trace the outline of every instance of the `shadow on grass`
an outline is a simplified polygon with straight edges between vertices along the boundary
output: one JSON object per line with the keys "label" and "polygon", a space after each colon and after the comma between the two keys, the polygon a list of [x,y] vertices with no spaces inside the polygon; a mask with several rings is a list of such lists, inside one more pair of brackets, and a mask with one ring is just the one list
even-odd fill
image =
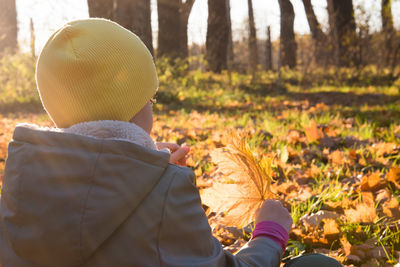
{"label": "shadow on grass", "polygon": [[400,95],[395,96],[376,93],[357,94],[353,93],[333,92],[328,92],[294,93],[290,92],[285,94],[289,99],[299,101],[308,100],[312,106],[319,103],[323,103],[328,106],[338,105],[340,106],[353,107],[357,106],[358,107],[366,105],[372,106],[381,105],[387,105],[396,103],[400,104]]}
{"label": "shadow on grass", "polygon": [[42,106],[43,105],[39,102],[33,101],[29,102],[18,102],[4,103],[0,103],[0,114],[4,115],[12,113],[32,113],[36,114],[45,113],[45,111]]}
{"label": "shadow on grass", "polygon": [[[359,94],[352,92],[347,93],[339,92],[289,92],[284,88],[276,89],[272,86],[266,87],[259,86],[258,88],[246,87],[239,88],[247,93],[261,98],[266,96],[275,97],[282,97],[285,99],[293,101],[308,101],[307,108],[323,103],[332,111],[337,113],[345,117],[353,117],[357,116],[363,119],[375,121],[378,126],[386,126],[395,122],[400,122],[400,95],[395,96],[376,93],[369,93]],[[244,103],[236,106],[232,106],[227,103],[223,103],[219,105],[206,103],[202,102],[201,99],[196,99],[189,96],[182,100],[172,93],[163,91],[158,93],[157,98],[159,102],[167,106],[161,111],[172,110],[184,110],[188,112],[195,110],[202,112],[205,111],[222,114],[229,115],[247,112],[248,113],[255,114],[267,111],[274,112],[291,109],[302,110],[302,105],[285,105],[282,103],[272,107],[265,104],[265,109],[259,109],[255,110],[253,103]],[[368,108],[362,108],[368,105]],[[399,105],[399,108],[393,108]]]}

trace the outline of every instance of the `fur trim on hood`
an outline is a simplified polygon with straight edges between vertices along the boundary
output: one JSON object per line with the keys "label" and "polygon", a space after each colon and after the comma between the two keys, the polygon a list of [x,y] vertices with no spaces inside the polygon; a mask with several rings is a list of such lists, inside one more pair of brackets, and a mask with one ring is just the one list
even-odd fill
{"label": "fur trim on hood", "polygon": [[73,125],[68,128],[58,128],[40,127],[36,125],[32,124],[20,124],[20,125],[38,130],[47,131],[63,132],[68,133],[86,136],[103,139],[122,140],[132,142],[145,147],[153,150],[157,150],[156,144],[150,136],[142,128],[135,124],[130,122],[107,120],[100,121],[94,121],[84,122]]}

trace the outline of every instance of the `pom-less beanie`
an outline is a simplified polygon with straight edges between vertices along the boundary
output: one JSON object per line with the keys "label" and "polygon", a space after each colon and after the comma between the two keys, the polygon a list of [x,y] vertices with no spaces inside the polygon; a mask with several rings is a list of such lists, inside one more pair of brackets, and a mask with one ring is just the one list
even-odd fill
{"label": "pom-less beanie", "polygon": [[155,67],[152,56],[144,44],[136,35],[114,22],[104,19],[84,19],[70,22],[52,34],[41,52],[37,62],[36,73],[37,86],[43,106],[57,127],[65,128],[80,122],[102,120],[113,120],[128,121],[141,110],[156,92],[158,87],[158,81]]}

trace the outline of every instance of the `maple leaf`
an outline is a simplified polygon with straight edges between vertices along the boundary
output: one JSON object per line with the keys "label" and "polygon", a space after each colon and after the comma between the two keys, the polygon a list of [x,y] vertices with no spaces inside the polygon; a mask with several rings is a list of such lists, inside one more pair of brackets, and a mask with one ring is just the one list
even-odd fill
{"label": "maple leaf", "polygon": [[400,168],[398,167],[393,167],[395,166],[391,167],[389,171],[386,176],[387,180],[390,182],[394,183],[397,188],[400,188]]}
{"label": "maple leaf", "polygon": [[309,143],[318,142],[324,137],[324,134],[322,130],[320,129],[315,121],[313,121],[310,126],[305,128],[305,132],[307,140]]}
{"label": "maple leaf", "polygon": [[361,203],[354,208],[356,209],[351,209],[345,210],[345,215],[349,222],[358,223],[356,222],[363,223],[372,223],[376,220],[377,216],[376,211],[374,206],[366,204],[367,203]]}
{"label": "maple leaf", "polygon": [[385,185],[384,181],[380,178],[380,174],[381,175],[379,171],[372,173],[370,173],[362,178],[360,183],[360,187],[362,191],[376,191],[384,187]]}
{"label": "maple leaf", "polygon": [[338,150],[335,150],[328,156],[334,166],[335,165],[339,166],[343,165],[347,163],[347,159],[345,157],[343,152]]}
{"label": "maple leaf", "polygon": [[217,171],[222,172],[223,176],[228,182],[217,182],[213,183],[212,187],[202,190],[201,194],[203,203],[215,211],[219,211],[224,213],[224,222],[230,225],[234,225],[241,228],[254,221],[255,213],[261,206],[264,200],[271,198],[273,194],[270,189],[273,174],[272,165],[272,159],[264,156],[260,156],[253,154],[247,143],[247,137],[239,134],[232,134],[232,138],[226,148],[218,149],[214,150],[211,154],[214,163],[218,165]]}

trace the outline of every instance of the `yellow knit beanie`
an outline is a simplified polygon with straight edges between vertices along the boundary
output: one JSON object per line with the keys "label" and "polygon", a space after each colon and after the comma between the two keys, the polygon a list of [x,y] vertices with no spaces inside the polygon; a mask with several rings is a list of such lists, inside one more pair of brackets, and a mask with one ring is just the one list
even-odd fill
{"label": "yellow knit beanie", "polygon": [[129,121],[137,112],[141,110],[156,92],[158,87],[158,81],[155,67],[152,56],[141,40],[136,35],[117,24],[111,21],[103,19],[86,19],[69,22],[51,36],[42,50],[37,62],[36,75],[37,86],[43,106],[57,127],[67,127],[80,122],[100,120],[112,120]]}

